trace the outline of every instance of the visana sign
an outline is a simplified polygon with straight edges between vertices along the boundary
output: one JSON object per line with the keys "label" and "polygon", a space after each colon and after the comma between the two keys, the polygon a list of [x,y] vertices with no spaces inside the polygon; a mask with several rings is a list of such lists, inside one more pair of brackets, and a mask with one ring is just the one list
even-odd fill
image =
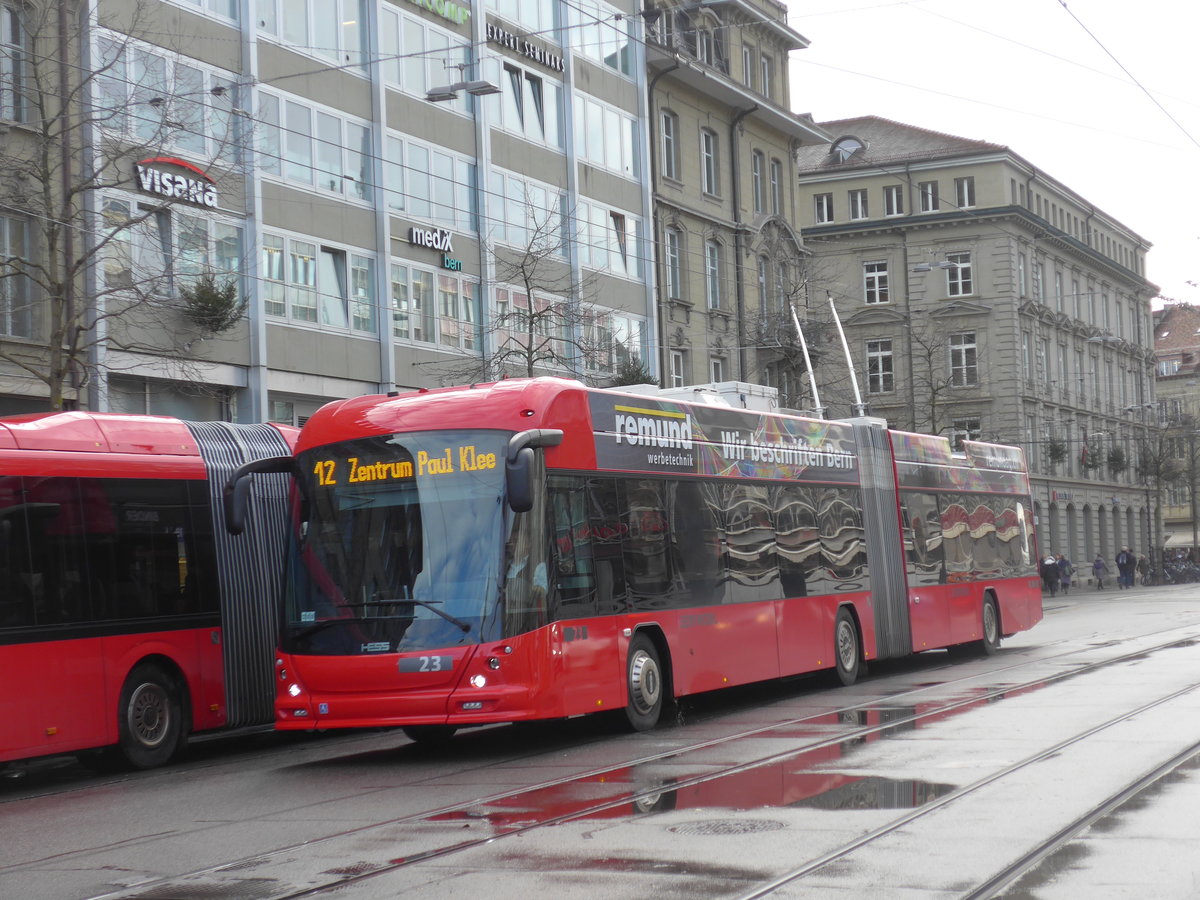
{"label": "visana sign", "polygon": [[[183,160],[172,157],[155,157],[144,159],[135,165],[141,188],[147,192],[209,208],[216,208],[218,204],[218,195],[212,178],[199,168]],[[162,170],[159,165],[166,165],[182,168],[199,176],[195,178]]]}

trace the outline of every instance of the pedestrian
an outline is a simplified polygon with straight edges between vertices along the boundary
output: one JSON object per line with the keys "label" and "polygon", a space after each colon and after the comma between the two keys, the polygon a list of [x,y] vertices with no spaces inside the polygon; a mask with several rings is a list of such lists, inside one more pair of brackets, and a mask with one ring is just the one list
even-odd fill
{"label": "pedestrian", "polygon": [[1055,556],[1052,554],[1046,557],[1042,562],[1041,569],[1041,574],[1045,589],[1048,591],[1051,597],[1055,597],[1058,591],[1060,576],[1060,570]]}
{"label": "pedestrian", "polygon": [[1072,576],[1075,572],[1075,568],[1065,554],[1060,553],[1057,557],[1057,563],[1060,573],[1059,585],[1064,595],[1067,595],[1072,584]]}
{"label": "pedestrian", "polygon": [[1105,561],[1101,555],[1098,554],[1093,564],[1093,573],[1096,580],[1096,584],[1097,590],[1102,590],[1104,578],[1108,573],[1109,569]]}
{"label": "pedestrian", "polygon": [[1146,554],[1140,555],[1136,564],[1136,571],[1139,577],[1139,581],[1143,584],[1149,584],[1150,564]]}
{"label": "pedestrian", "polygon": [[1127,589],[1133,587],[1133,574],[1135,563],[1135,559],[1127,546],[1123,546],[1121,550],[1117,555],[1115,560],[1118,570],[1118,587]]}

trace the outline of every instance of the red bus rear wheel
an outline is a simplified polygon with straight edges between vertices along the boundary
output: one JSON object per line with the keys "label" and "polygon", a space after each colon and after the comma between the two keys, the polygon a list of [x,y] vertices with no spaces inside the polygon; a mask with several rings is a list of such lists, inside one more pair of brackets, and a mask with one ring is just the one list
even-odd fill
{"label": "red bus rear wheel", "polygon": [[843,685],[850,686],[858,679],[861,655],[857,630],[853,617],[845,607],[838,610],[834,631],[836,668],[838,678]]}
{"label": "red bus rear wheel", "polygon": [[625,711],[630,726],[636,731],[649,731],[658,724],[663,705],[663,680],[658,653],[652,641],[644,635],[638,633],[630,643],[627,667],[628,701]]}
{"label": "red bus rear wheel", "polygon": [[169,761],[181,745],[183,736],[182,711],[178,688],[174,680],[158,666],[147,663],[135,667],[126,680],[122,689],[118,712],[119,750],[125,761],[134,768],[147,769],[162,765]]}

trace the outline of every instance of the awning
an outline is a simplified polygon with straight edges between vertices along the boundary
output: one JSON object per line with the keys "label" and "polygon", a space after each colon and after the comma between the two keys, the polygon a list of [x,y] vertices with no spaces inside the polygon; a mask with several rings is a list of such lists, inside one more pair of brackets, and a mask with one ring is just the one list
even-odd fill
{"label": "awning", "polygon": [[1174,548],[1189,548],[1193,546],[1193,532],[1189,529],[1185,531],[1167,533],[1164,547],[1169,549]]}

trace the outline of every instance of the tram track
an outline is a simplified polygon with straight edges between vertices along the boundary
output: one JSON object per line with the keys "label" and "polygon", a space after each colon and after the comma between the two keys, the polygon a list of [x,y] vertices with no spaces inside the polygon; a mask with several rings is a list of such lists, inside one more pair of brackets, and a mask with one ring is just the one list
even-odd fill
{"label": "tram track", "polygon": [[[993,682],[1022,669],[1060,665],[1081,654],[1102,652],[1110,644],[1084,646],[1064,653],[1022,660],[934,685],[926,684],[822,713],[804,715],[646,755],[611,766],[600,767],[365,826],[246,859],[129,887],[103,896],[105,900],[146,900],[168,896],[200,896],[187,890],[233,888],[239,879],[253,879],[257,897],[283,900],[320,895],[544,829],[626,810],[651,809],[664,790],[680,791],[829,748],[865,742],[894,731],[910,729],[968,709],[1044,688],[1114,666],[1125,665],[1160,651],[1196,643],[1196,628],[1177,627],[1144,634],[1133,649],[1054,672],[985,689],[968,687],[982,680]],[[950,804],[963,799],[995,782],[1159,705],[1200,688],[1199,682],[1125,712],[999,771],[930,802],[859,839],[751,889],[741,900],[766,896]],[[834,733],[732,765],[721,766],[692,777],[623,787],[623,774],[669,760],[676,763],[715,748],[813,724],[828,726],[834,715],[840,727]],[[605,785],[604,796],[555,814],[524,813],[526,807],[537,807],[536,797],[560,788]],[[385,857],[344,864],[364,838],[382,838],[385,830],[391,832]],[[1070,837],[1066,829],[1057,845],[1047,842],[1040,855],[1014,864],[1009,882]],[[955,700],[932,702],[909,714],[904,712],[934,690],[961,692]],[[394,838],[404,831],[433,831],[431,843]],[[871,718],[864,712],[889,710],[883,721],[849,724]]]}

